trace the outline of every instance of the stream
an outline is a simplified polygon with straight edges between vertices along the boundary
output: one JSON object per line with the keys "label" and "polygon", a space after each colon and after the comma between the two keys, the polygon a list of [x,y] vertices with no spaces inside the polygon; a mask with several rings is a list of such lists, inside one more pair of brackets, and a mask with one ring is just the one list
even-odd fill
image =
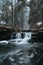
{"label": "stream", "polygon": [[[31,32],[27,33],[29,32],[25,32],[23,33],[17,33],[14,35],[13,36],[14,38],[9,40],[7,41],[8,40],[0,41],[0,65],[34,65],[38,64],[42,57],[43,57],[43,52],[42,54],[43,50],[42,47],[43,49],[43,45],[40,44],[35,42],[30,42],[32,33]],[[14,36],[15,36],[16,37],[14,37]]]}

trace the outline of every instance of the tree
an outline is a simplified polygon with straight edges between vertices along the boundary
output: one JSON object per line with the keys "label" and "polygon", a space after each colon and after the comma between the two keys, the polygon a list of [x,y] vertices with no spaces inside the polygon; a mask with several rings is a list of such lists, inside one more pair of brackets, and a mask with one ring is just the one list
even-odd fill
{"label": "tree", "polygon": [[31,0],[30,5],[30,11],[29,20],[28,24],[30,24],[30,28],[33,29],[40,29],[40,26],[37,25],[39,21],[39,24],[41,21],[43,26],[43,6],[42,8],[43,4],[42,5],[43,1],[43,0]]}
{"label": "tree", "polygon": [[8,2],[7,2],[3,4],[2,11],[1,19],[7,22],[5,23],[8,24],[10,19],[12,18],[11,15],[12,15],[12,11],[11,7],[12,3]]}

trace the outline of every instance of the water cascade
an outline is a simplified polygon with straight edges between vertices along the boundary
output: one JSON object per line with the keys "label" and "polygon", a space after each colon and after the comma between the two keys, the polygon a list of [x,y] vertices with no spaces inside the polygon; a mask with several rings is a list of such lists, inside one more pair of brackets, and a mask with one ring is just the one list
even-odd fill
{"label": "water cascade", "polygon": [[21,33],[17,33],[16,35],[16,39],[21,39]]}
{"label": "water cascade", "polygon": [[27,39],[31,39],[31,32],[27,33],[29,32],[25,33],[25,34],[24,38]]}
{"label": "water cascade", "polygon": [[22,34],[21,33],[17,33],[16,36],[16,42],[14,42],[18,45],[23,44],[27,44],[29,42],[27,41],[31,39],[31,32],[24,32],[24,38],[22,38]]}

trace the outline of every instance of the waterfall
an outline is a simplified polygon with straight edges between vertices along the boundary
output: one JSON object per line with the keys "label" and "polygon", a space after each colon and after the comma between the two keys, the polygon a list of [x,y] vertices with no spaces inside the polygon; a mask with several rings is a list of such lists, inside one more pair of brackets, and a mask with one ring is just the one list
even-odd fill
{"label": "waterfall", "polygon": [[15,37],[16,35],[16,38],[15,39],[11,39],[9,42],[11,43],[9,44],[19,45],[24,44],[28,44],[28,42],[31,38],[31,32],[24,32],[20,33],[16,33]]}
{"label": "waterfall", "polygon": [[[31,32],[24,32],[24,39],[28,39],[26,38],[31,39]],[[21,39],[22,38],[22,34],[21,33],[17,33],[16,35],[16,39]]]}
{"label": "waterfall", "polygon": [[22,34],[21,33],[17,33],[16,36],[16,40],[17,38],[16,43],[17,45],[26,44],[28,44],[28,42],[31,38],[31,32],[24,32],[24,38],[22,38]]}
{"label": "waterfall", "polygon": [[16,39],[21,39],[21,33],[17,33],[16,35]]}
{"label": "waterfall", "polygon": [[28,33],[27,31],[24,36],[24,39],[31,39],[31,32]]}

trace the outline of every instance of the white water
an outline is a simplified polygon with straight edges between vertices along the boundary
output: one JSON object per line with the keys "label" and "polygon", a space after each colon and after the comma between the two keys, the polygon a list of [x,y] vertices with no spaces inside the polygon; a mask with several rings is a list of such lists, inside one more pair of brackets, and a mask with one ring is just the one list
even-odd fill
{"label": "white water", "polygon": [[16,36],[17,39],[21,39],[21,33],[17,33]]}
{"label": "white water", "polygon": [[31,39],[31,32],[27,33],[29,32],[25,33],[24,39]]}
{"label": "white water", "polygon": [[16,39],[11,39],[10,42],[11,43],[15,45],[27,44],[28,44],[28,40],[32,39],[31,38],[31,32],[27,33],[29,32],[24,32],[24,38],[22,38],[22,34],[21,33],[17,33],[16,35]]}
{"label": "white water", "polygon": [[5,41],[0,41],[0,44],[4,44],[2,45],[6,44],[7,45],[9,43],[16,45],[24,44],[28,44],[28,42],[31,38],[31,32],[27,33],[29,32],[24,32],[24,36],[23,34],[24,38],[22,38],[22,34],[21,33],[17,33],[16,36],[16,38],[14,39],[10,39],[9,41],[3,40]]}

